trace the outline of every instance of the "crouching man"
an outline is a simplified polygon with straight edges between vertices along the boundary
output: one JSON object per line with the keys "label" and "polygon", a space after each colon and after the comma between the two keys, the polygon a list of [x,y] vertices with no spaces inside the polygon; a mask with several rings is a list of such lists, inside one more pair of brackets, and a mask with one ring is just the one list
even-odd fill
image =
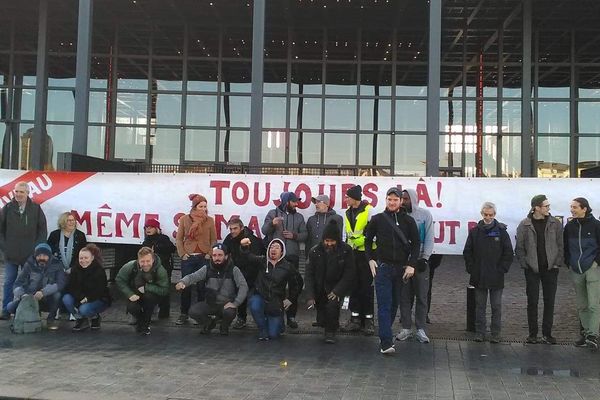
{"label": "crouching man", "polygon": [[350,294],[354,285],[355,273],[354,255],[350,246],[340,241],[341,233],[337,223],[333,220],[328,223],[323,232],[321,241],[311,249],[305,275],[307,302],[309,309],[316,306],[318,324],[325,327],[325,343],[335,344],[335,334],[339,327],[340,302],[345,296]]}
{"label": "crouching man", "polygon": [[176,285],[176,290],[183,290],[187,287],[200,282],[205,283],[205,301],[195,303],[190,307],[189,316],[198,322],[202,328],[201,333],[208,333],[216,326],[216,319],[221,319],[220,330],[220,335],[228,335],[230,326],[237,313],[237,310],[247,297],[248,291],[248,285],[240,269],[234,265],[226,246],[222,244],[214,244],[210,262],[199,270],[182,278]]}
{"label": "crouching man", "polygon": [[116,282],[119,289],[128,299],[127,308],[127,312],[133,316],[136,321],[136,331],[142,335],[150,335],[150,323],[152,315],[156,306],[162,302],[164,297],[169,295],[169,285],[167,272],[161,264],[160,258],[154,254],[154,251],[148,247],[142,247],[138,252],[137,260],[133,260],[125,264],[120,270],[116,278]]}

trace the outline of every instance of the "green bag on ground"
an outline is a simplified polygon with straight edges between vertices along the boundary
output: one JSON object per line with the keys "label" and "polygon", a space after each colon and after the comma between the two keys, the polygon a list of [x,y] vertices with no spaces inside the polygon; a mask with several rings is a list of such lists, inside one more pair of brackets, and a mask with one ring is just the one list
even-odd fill
{"label": "green bag on ground", "polygon": [[16,334],[34,333],[42,331],[42,325],[39,312],[39,305],[33,296],[27,295],[22,297],[15,314],[11,327],[12,332]]}

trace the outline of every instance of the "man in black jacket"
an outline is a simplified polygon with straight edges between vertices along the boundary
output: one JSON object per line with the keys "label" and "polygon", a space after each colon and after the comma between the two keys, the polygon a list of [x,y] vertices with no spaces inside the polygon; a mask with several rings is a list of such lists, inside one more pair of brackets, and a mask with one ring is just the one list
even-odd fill
{"label": "man in black jacket", "polygon": [[[420,241],[418,229],[415,220],[407,214],[401,206],[402,191],[396,187],[391,187],[386,194],[386,207],[385,211],[374,216],[367,226],[365,238],[365,251],[375,283],[378,311],[378,319],[380,343],[380,353],[385,354],[391,354],[395,352],[392,340],[393,336],[391,326],[395,318],[398,304],[398,290],[401,284],[400,279],[407,281],[413,277],[420,253]],[[377,247],[376,252],[372,250],[372,244],[375,237],[377,241]]]}
{"label": "man in black jacket", "polygon": [[311,249],[305,273],[305,288],[309,310],[316,305],[318,325],[325,327],[325,343],[335,343],[335,334],[339,326],[340,301],[351,292],[354,281],[355,271],[354,259],[352,249],[349,245],[340,241],[341,232],[335,220],[331,220],[327,224],[323,232],[321,241]]}

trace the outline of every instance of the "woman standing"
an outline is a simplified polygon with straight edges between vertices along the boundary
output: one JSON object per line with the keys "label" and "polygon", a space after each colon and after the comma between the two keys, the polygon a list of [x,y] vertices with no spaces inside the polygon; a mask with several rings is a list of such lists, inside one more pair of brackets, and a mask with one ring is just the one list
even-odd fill
{"label": "woman standing", "polygon": [[91,327],[92,331],[100,329],[100,314],[110,306],[111,300],[108,289],[106,275],[102,266],[102,262],[100,249],[95,244],[89,244],[80,250],[77,265],[72,268],[70,279],[63,299],[63,303],[69,312],[76,316],[76,323],[71,331],[76,332],[85,330]]}
{"label": "woman standing", "polygon": [[53,255],[60,260],[67,275],[71,272],[71,268],[78,265],[78,258],[80,250],[86,246],[87,242],[85,234],[81,231],[77,229],[77,221],[71,212],[63,212],[58,219],[58,229],[51,232],[46,243],[51,247]]}
{"label": "woman standing", "polygon": [[[192,206],[189,214],[182,216],[179,221],[176,239],[176,245],[178,254],[181,258],[181,276],[184,277],[199,270],[210,259],[212,246],[216,241],[216,231],[214,219],[208,216],[207,200],[204,196],[197,194],[192,194],[188,196],[192,202]],[[182,291],[180,315],[175,323],[180,326],[188,321],[188,313],[191,303],[191,288],[187,287]],[[197,288],[198,294],[198,301],[202,301],[201,289]]]}

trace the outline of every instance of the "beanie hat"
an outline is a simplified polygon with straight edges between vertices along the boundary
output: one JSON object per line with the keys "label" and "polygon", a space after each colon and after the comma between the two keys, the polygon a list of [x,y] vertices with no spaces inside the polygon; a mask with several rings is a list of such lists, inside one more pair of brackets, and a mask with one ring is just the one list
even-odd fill
{"label": "beanie hat", "polygon": [[362,198],[362,188],[360,185],[356,185],[347,190],[346,195],[352,199],[360,201]]}
{"label": "beanie hat", "polygon": [[341,237],[341,233],[337,223],[332,219],[331,219],[326,226],[323,232],[322,236],[322,240],[328,239],[332,240],[339,241]]}
{"label": "beanie hat", "polygon": [[531,200],[531,207],[533,208],[537,206],[541,206],[543,202],[547,200],[547,198],[545,195],[541,194],[534,196]]}
{"label": "beanie hat", "polygon": [[144,227],[146,228],[148,227],[152,227],[161,230],[160,223],[158,220],[151,218],[153,219],[150,219],[146,220]]}
{"label": "beanie hat", "polygon": [[44,254],[50,257],[52,256],[52,252],[51,248],[48,244],[44,243],[39,243],[35,248],[34,252],[34,256],[36,257],[41,254]]}
{"label": "beanie hat", "polygon": [[197,194],[190,194],[188,197],[191,202],[192,200],[192,208],[195,208],[199,203],[203,202],[207,202],[207,200],[203,195]]}
{"label": "beanie hat", "polygon": [[229,250],[227,246],[225,244],[221,243],[215,243],[212,247],[213,250],[216,249],[223,251],[225,254],[229,254]]}

